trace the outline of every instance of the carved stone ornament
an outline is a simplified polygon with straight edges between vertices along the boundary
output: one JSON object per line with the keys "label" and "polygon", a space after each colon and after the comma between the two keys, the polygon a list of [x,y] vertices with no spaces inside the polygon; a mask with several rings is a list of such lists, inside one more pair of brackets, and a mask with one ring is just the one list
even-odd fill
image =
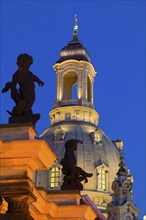
{"label": "carved stone ornament", "polygon": [[119,190],[119,185],[117,181],[114,181],[112,184],[112,190],[115,192]]}
{"label": "carved stone ornament", "polygon": [[59,127],[54,131],[54,141],[59,142],[57,141],[61,142],[59,141],[64,141],[65,137],[65,131],[63,130]]}
{"label": "carved stone ornament", "polygon": [[133,190],[132,189],[132,186],[130,180],[128,179],[126,179],[123,183],[122,185],[124,190],[129,191]]}

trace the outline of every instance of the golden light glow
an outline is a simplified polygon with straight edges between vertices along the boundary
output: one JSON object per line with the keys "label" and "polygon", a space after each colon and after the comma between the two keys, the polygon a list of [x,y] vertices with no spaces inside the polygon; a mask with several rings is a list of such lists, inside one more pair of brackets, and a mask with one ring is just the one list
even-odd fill
{"label": "golden light glow", "polygon": [[58,101],[61,101],[62,97],[61,92],[59,92],[58,95],[59,98]]}
{"label": "golden light glow", "polygon": [[100,142],[102,139],[101,135],[99,133],[95,132],[94,137],[96,142]]}
{"label": "golden light glow", "polygon": [[78,89],[78,99],[81,99],[81,90]]}
{"label": "golden light glow", "polygon": [[106,190],[106,171],[102,169],[98,169],[98,188],[102,190]]}
{"label": "golden light glow", "polygon": [[50,184],[51,188],[57,188],[59,185],[60,174],[59,173],[59,168],[57,167],[53,167],[51,170],[51,177]]}
{"label": "golden light glow", "polygon": [[[62,107],[54,108],[50,113],[51,124],[53,124],[57,122],[66,120],[65,117],[65,116],[68,112],[71,115],[70,120],[83,120],[87,122],[90,122],[96,125],[98,124],[99,115],[98,114],[94,109],[88,107],[75,105],[76,106],[72,105],[74,106],[66,106]],[[57,113],[58,115],[58,111],[60,115],[58,120],[58,118]],[[100,137],[102,136],[99,133]],[[76,100],[75,101],[76,103]]]}

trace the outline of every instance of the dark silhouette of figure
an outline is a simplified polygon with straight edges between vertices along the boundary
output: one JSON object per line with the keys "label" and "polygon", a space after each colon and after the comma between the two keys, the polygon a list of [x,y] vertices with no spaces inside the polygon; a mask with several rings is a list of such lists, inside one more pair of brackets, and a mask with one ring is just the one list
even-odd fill
{"label": "dark silhouette of figure", "polygon": [[77,144],[79,143],[83,143],[83,142],[79,140],[71,139],[72,140],[68,140],[65,144],[66,151],[65,152],[64,157],[60,162],[63,167],[62,170],[64,175],[64,181],[61,187],[62,190],[83,190],[83,186],[80,182],[84,180],[86,184],[88,181],[87,177],[91,177],[92,175],[91,173],[87,173],[81,168],[77,166],[76,158],[74,152],[75,151],[77,150]]}
{"label": "dark silhouette of figure", "polygon": [[2,93],[8,92],[10,88],[11,92],[11,97],[14,101],[16,104],[16,106],[21,99],[21,97],[18,91],[15,86],[12,82],[8,82],[4,85],[6,86],[2,89]]}
{"label": "dark silhouette of figure", "polygon": [[[10,124],[12,121],[13,123],[31,121],[35,126],[36,121],[39,119],[40,115],[38,114],[33,114],[31,109],[35,100],[35,82],[37,82],[39,86],[43,86],[44,85],[43,81],[42,81],[30,71],[29,70],[30,67],[33,62],[33,58],[30,55],[26,54],[20,54],[17,59],[18,70],[13,74],[12,81],[7,83],[6,84],[2,91],[2,93],[7,92],[9,89],[11,92],[11,97],[14,101],[16,105],[13,109],[12,112],[8,111],[7,112],[13,117],[9,120]],[[17,88],[17,83],[19,86],[18,90]]]}

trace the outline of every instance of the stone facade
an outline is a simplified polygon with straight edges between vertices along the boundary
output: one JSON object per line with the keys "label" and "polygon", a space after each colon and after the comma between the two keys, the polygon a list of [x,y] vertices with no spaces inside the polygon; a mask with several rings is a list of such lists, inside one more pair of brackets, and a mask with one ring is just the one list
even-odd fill
{"label": "stone facade", "polygon": [[33,179],[33,174],[34,170],[47,170],[53,163],[56,159],[55,155],[47,144],[44,140],[36,140],[35,137],[36,133],[32,126],[27,124],[19,125],[21,124],[13,125],[2,125],[0,129],[1,134],[0,149],[0,162],[1,166],[0,181],[0,220],[64,220],[68,219],[75,220],[96,220],[94,219],[106,220],[102,214],[99,210],[95,208],[93,204],[88,197],[88,196],[82,198],[78,191],[58,191],[46,192],[44,188],[38,187],[34,184]]}
{"label": "stone facade", "polygon": [[[83,144],[79,144],[76,153],[77,165],[89,173],[93,173],[93,177],[90,178],[88,183],[84,184],[84,189],[81,194],[88,194],[92,200],[102,211],[106,209],[107,204],[112,200],[110,195],[112,192],[111,186],[114,179],[116,175],[117,169],[118,171],[119,155],[118,150],[115,144],[105,135],[103,131],[90,123],[71,121],[62,122],[55,124],[50,127],[43,133],[41,138],[45,139],[49,144],[57,156],[59,162],[63,157],[65,150],[64,143],[71,138],[76,139],[83,141]],[[36,184],[44,187],[49,190],[54,189],[49,186],[49,171],[43,171],[45,172],[38,171],[36,179]],[[104,189],[102,187],[98,182],[99,180],[97,171],[101,169],[105,171],[106,185]],[[63,141],[56,141],[54,136],[54,132],[58,127],[65,132],[65,136]],[[61,186],[62,177],[61,175],[60,182]],[[97,136],[93,133],[100,134]],[[47,175],[48,179],[45,181]],[[58,189],[60,188],[58,185]]]}

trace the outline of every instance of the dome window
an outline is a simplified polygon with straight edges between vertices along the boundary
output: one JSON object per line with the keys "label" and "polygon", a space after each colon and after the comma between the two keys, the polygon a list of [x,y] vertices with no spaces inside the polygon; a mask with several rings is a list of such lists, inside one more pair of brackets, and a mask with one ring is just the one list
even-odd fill
{"label": "dome window", "polygon": [[97,143],[101,142],[101,137],[99,133],[95,133],[94,136],[95,142]]}
{"label": "dome window", "polygon": [[103,163],[101,164],[96,167],[97,177],[97,191],[107,191],[108,189],[108,172],[109,168]]}
{"label": "dome window", "polygon": [[102,143],[102,139],[103,133],[100,129],[96,129],[95,131],[90,133],[93,140],[94,144]]}
{"label": "dome window", "polygon": [[98,169],[98,175],[97,173],[98,179],[98,189],[103,190],[105,191],[106,189],[106,171],[102,169]]}

